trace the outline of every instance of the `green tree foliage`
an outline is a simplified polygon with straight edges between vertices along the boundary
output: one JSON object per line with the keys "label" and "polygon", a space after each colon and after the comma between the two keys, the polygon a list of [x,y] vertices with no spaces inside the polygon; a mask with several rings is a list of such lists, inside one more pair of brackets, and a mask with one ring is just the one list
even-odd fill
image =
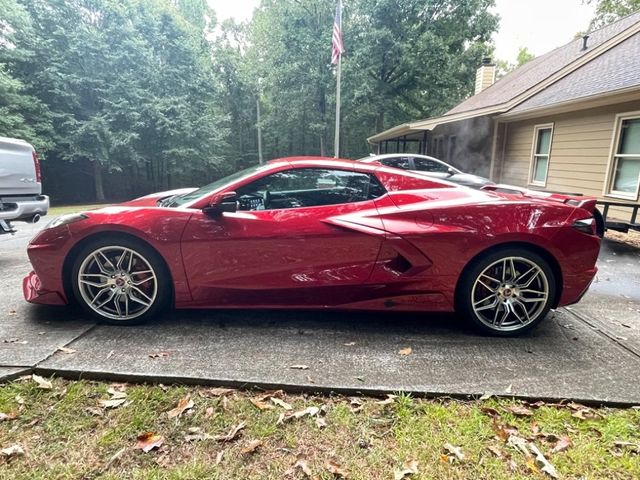
{"label": "green tree foliage", "polygon": [[[57,199],[76,200],[123,198],[160,189],[199,185],[257,161],[256,104],[261,103],[265,159],[291,155],[332,155],[335,100],[335,69],[330,65],[331,39],[335,0],[263,0],[251,21],[241,25],[228,20],[219,25],[206,0],[0,0],[0,134],[26,138],[45,151],[45,189]],[[346,48],[343,65],[342,155],[356,158],[368,152],[366,138],[375,132],[412,119],[440,114],[471,93],[476,68],[490,49],[488,43],[498,19],[488,12],[493,0],[351,0],[345,4],[343,28]]]}
{"label": "green tree foliage", "polygon": [[590,29],[600,28],[620,18],[640,10],[640,0],[585,0],[585,3],[596,5],[595,17],[591,20]]}
{"label": "green tree foliage", "polygon": [[26,93],[23,83],[13,76],[9,64],[17,59],[27,57],[28,53],[15,44],[15,37],[18,31],[32,35],[32,28],[28,14],[15,0],[0,0],[0,135],[25,139],[34,143],[41,148],[47,146],[47,134],[50,130],[50,124],[46,107],[35,98]]}
{"label": "green tree foliage", "polygon": [[520,47],[517,55],[515,64],[504,60],[497,60],[496,64],[497,68],[497,78],[501,78],[512,71],[534,59],[535,55],[529,51],[526,47]]}

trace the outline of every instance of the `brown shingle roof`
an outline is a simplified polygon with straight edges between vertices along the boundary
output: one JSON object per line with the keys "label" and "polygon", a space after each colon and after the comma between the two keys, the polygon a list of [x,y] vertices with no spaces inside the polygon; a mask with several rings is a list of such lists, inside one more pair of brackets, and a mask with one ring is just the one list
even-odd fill
{"label": "brown shingle roof", "polygon": [[573,62],[614,37],[640,21],[640,11],[589,34],[588,46],[587,50],[582,50],[582,39],[579,38],[565,45],[532,60],[526,64],[510,73],[485,90],[464,101],[446,113],[448,115],[476,110],[483,108],[497,106],[510,101],[534,87]]}
{"label": "brown shingle roof", "polygon": [[548,106],[568,101],[633,87],[640,86],[640,32],[597,57],[582,67],[573,72],[512,109],[508,113],[515,113]]}

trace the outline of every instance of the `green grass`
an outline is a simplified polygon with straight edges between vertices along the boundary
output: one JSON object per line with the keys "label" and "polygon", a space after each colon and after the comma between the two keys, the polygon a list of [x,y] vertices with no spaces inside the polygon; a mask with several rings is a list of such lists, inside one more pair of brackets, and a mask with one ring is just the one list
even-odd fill
{"label": "green grass", "polygon": [[[557,469],[560,478],[619,479],[640,478],[640,447],[615,447],[618,441],[640,444],[640,410],[597,408],[598,418],[585,420],[574,417],[575,407],[551,405],[530,408],[533,416],[515,416],[506,409],[523,403],[507,399],[491,399],[484,401],[430,400],[401,395],[383,405],[379,399],[362,397],[356,402],[344,396],[280,395],[281,399],[293,406],[294,413],[310,406],[322,407],[326,427],[321,428],[313,417],[292,418],[278,425],[278,418],[285,410],[265,399],[272,409],[259,410],[250,400],[261,396],[261,392],[232,391],[226,398],[205,396],[205,387],[124,385],[128,404],[101,412],[98,401],[109,398],[107,383],[53,379],[53,390],[41,390],[29,377],[0,386],[0,413],[17,412],[17,418],[0,422],[0,449],[19,443],[27,454],[9,459],[0,456],[0,479],[225,479],[261,479],[305,478],[301,470],[292,470],[298,455],[304,455],[315,479],[335,479],[325,466],[328,460],[336,460],[353,480],[392,479],[396,470],[409,460],[418,460],[418,472],[407,479],[508,479],[547,478],[526,455],[509,445],[496,426],[507,426],[518,436],[534,443]],[[183,438],[193,430],[214,436],[223,435],[242,421],[247,425],[235,439],[226,443],[212,439],[190,442]],[[156,432],[164,437],[163,446],[146,454],[135,448],[137,436],[144,432]],[[178,418],[170,418],[166,413],[188,394],[194,402],[194,408]],[[447,443],[462,448],[465,460],[450,462],[443,447]],[[549,435],[570,437],[572,444],[567,450],[556,454],[551,451],[557,440]],[[254,439],[263,443],[253,454],[241,451]],[[215,461],[220,451],[226,452],[219,466]],[[499,450],[503,458],[498,458],[488,447]],[[110,460],[119,451],[118,459]]]}
{"label": "green grass", "polygon": [[85,205],[78,205],[60,206],[50,207],[48,214],[50,216],[55,216],[97,209],[111,205],[109,204],[87,204]]}

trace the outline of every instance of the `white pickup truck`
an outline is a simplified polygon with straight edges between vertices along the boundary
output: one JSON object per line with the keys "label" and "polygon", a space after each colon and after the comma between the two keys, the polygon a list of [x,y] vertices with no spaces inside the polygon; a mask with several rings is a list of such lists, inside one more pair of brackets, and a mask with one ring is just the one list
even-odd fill
{"label": "white pickup truck", "polygon": [[49,208],[49,197],[41,194],[42,190],[39,158],[34,147],[25,141],[18,139],[0,137],[0,234],[14,232],[10,222],[14,221],[37,222],[42,215],[46,215]]}

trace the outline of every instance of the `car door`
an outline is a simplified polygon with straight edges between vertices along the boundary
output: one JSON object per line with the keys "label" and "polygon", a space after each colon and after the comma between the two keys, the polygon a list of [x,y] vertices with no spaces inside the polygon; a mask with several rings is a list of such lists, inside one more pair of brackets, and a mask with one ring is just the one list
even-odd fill
{"label": "car door", "polygon": [[276,306],[299,305],[334,305],[350,301],[369,279],[380,249],[383,236],[382,226],[373,200],[385,192],[375,177],[367,173],[321,168],[296,168],[272,174],[237,188],[238,211],[213,217],[199,211],[194,214],[183,234],[183,258],[194,303],[206,305],[253,305]]}

